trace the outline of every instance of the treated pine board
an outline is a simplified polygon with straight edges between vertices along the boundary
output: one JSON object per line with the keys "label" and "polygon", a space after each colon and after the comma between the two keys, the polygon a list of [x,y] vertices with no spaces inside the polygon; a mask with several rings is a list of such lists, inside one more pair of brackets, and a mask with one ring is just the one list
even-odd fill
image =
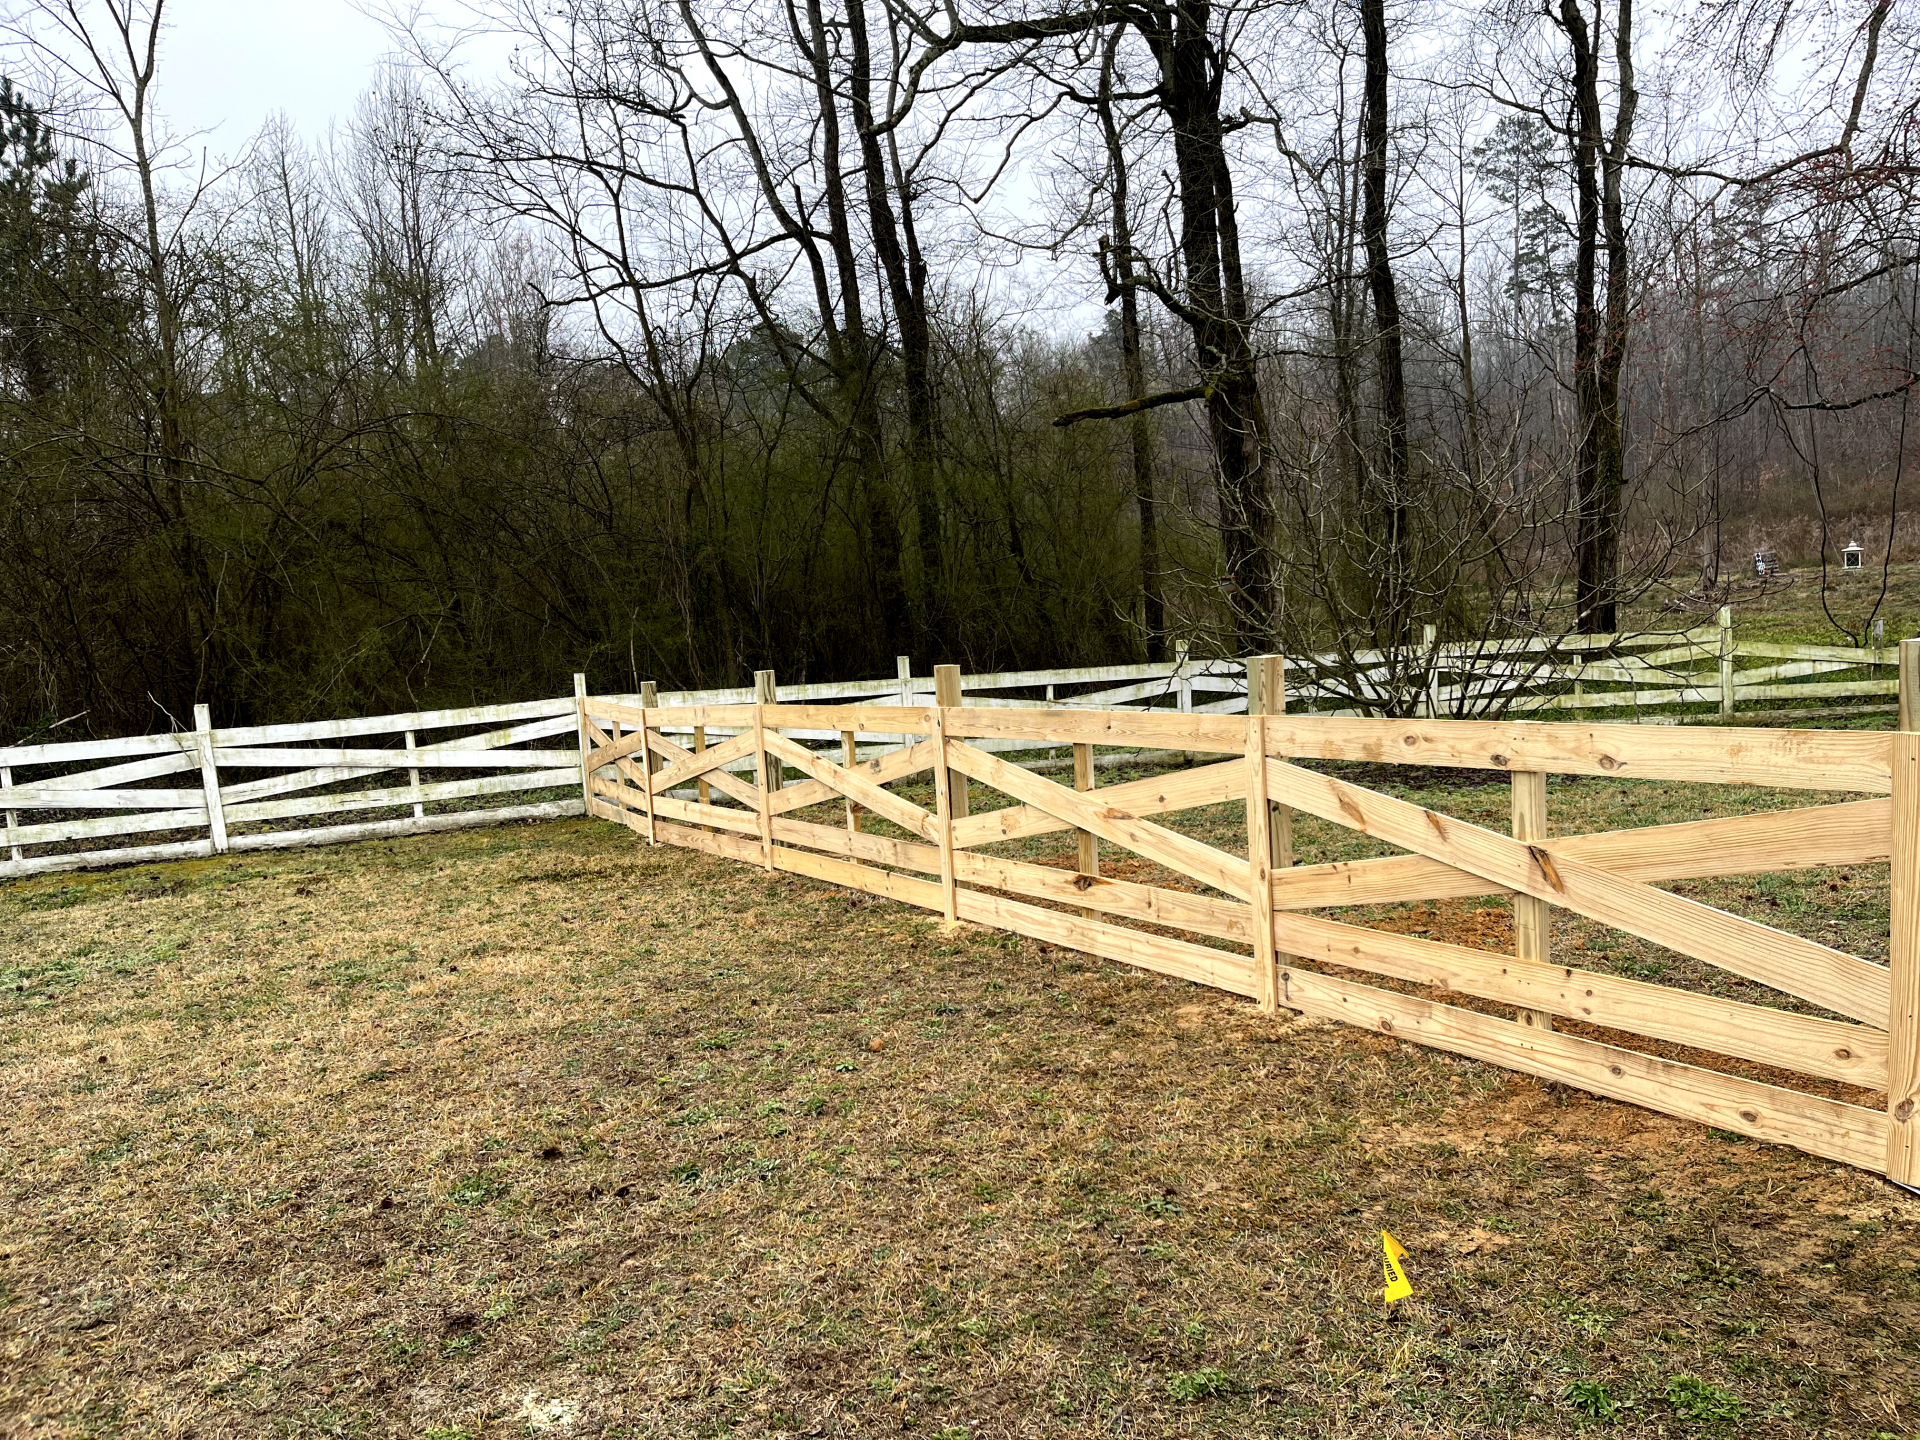
{"label": "treated pine board", "polygon": [[[1586,861],[1626,879],[1653,882],[1878,862],[1888,858],[1891,842],[1891,800],[1874,799],[1637,829],[1558,837],[1543,842],[1551,854]],[[1299,867],[1275,878],[1275,904],[1284,909],[1304,909],[1513,894],[1511,890],[1422,855],[1399,856]]]}
{"label": "treated pine board", "polygon": [[990,925],[1058,945],[1249,997],[1253,994],[1252,964],[1246,956],[1178,940],[1174,940],[966,889],[957,895],[958,916],[963,920]]}
{"label": "treated pine board", "polygon": [[1299,956],[1711,1051],[1870,1088],[1883,1088],[1887,1072],[1888,1036],[1880,1030],[1682,991],[1669,987],[1303,915],[1282,914],[1275,917],[1276,945]]}
{"label": "treated pine board", "polygon": [[[759,835],[759,822],[754,812],[678,800],[657,794],[654,798],[659,817],[700,825],[706,825],[736,832]],[[620,799],[629,813],[637,817],[645,817],[645,794],[635,786],[624,787],[616,796],[596,780],[596,792]]]}
{"label": "treated pine board", "polygon": [[752,726],[754,706],[750,703],[667,705],[645,710],[636,705],[626,706],[591,698],[588,702],[589,713],[620,719],[638,726],[644,712],[653,728],[667,727],[686,728],[698,726],[736,730]]}
{"label": "treated pine board", "polygon": [[823,732],[820,738],[851,728],[856,733],[887,735],[914,734],[927,735],[931,730],[931,708],[872,705],[852,706],[817,706],[780,703],[765,706],[765,722],[769,729],[810,729]]}
{"label": "treated pine board", "polygon": [[769,751],[839,794],[851,798],[867,809],[927,840],[937,840],[936,818],[924,809],[853,772],[848,771],[774,732],[769,732],[765,740]]}
{"label": "treated pine board", "polygon": [[5,843],[9,845],[30,846],[206,826],[207,813],[204,807],[198,808],[18,825],[5,833]]}
{"label": "treated pine board", "polygon": [[838,856],[935,875],[940,872],[939,847],[920,842],[899,840],[860,832],[849,832],[839,827],[775,817],[771,826],[772,837],[776,843],[821,850]]}
{"label": "treated pine board", "polygon": [[[1460,720],[1338,719],[1316,716],[1276,716],[1267,727],[1270,756],[1599,775],[1611,778],[1746,784],[1769,787],[1885,793],[1890,790],[1890,735],[1870,732],[1696,727],[1651,728],[1642,726]],[[1625,704],[1624,694],[1610,703]]]}
{"label": "treated pine board", "polygon": [[48,789],[34,783],[15,787],[7,792],[7,808],[19,810],[107,809],[113,810],[205,808],[204,790],[198,789]]}
{"label": "treated pine board", "polygon": [[844,859],[776,846],[773,850],[774,868],[845,886],[938,912],[942,910],[942,890],[938,883],[859,865]]}
{"label": "treated pine board", "polygon": [[1881,1113],[1560,1033],[1535,1030],[1510,1021],[1297,969],[1282,971],[1283,1004],[1317,1017],[1333,1019],[1533,1075],[1666,1114],[1788,1146],[1849,1165],[1877,1171],[1883,1162],[1887,1122]]}
{"label": "treated pine board", "polygon": [[1272,796],[1338,824],[1479,875],[1501,887],[1527,894],[1871,1024],[1884,1024],[1888,993],[1887,970],[1853,956],[1611,873],[1579,859],[1526,844],[1484,828],[1278,760],[1268,760],[1268,786]]}
{"label": "treated pine board", "polygon": [[[1247,861],[1146,820],[1128,810],[1120,800],[1122,786],[1082,795],[960,742],[949,742],[948,765],[1013,798],[1069,822],[1069,828],[1082,829],[1243,901],[1249,898]],[[1244,753],[1246,729],[1244,721],[1237,723]]]}
{"label": "treated pine board", "polygon": [[417,786],[393,786],[373,790],[226,805],[226,817],[229,824],[324,814],[420,802],[425,803],[536,789],[569,787],[578,784],[578,772],[573,766],[541,772],[502,775],[454,781],[427,782]]}
{"label": "treated pine board", "polygon": [[187,750],[177,754],[168,755],[54,777],[40,778],[31,782],[33,788],[43,791],[63,790],[83,790],[114,787],[197,769],[200,763],[197,751]]}
{"label": "treated pine board", "polygon": [[[754,783],[734,776],[723,767],[716,767],[704,772],[701,778],[712,787],[733,798],[756,812],[761,804],[760,792]],[[654,752],[673,764],[685,763],[694,759],[694,752],[685,749],[657,732],[649,732],[649,746]],[[753,747],[756,739],[750,730],[746,736],[749,748]],[[701,754],[710,755],[721,747],[714,746]]]}
{"label": "treated pine board", "polygon": [[968,708],[950,720],[950,733],[954,739],[980,738],[1026,740],[1039,745],[1091,744],[1098,746],[1135,746],[1234,755],[1244,753],[1244,722],[1196,714],[1136,712],[1098,712],[1056,709],[1033,712]]}
{"label": "treated pine board", "polygon": [[[752,732],[744,732],[718,744],[711,744],[706,748],[667,765],[655,772],[655,786],[659,789],[669,788],[705,774],[716,767],[751,757],[753,746]],[[656,754],[662,753],[658,743],[650,746]]]}
{"label": "treated pine board", "polygon": [[[874,785],[890,784],[930,769],[939,750],[930,740],[921,740],[908,747],[888,751],[876,757],[846,768]],[[770,807],[775,816],[837,798],[840,792],[818,780],[806,780],[786,787],[773,798]]]}
{"label": "treated pine board", "polygon": [[[609,734],[606,744],[597,746],[589,751],[582,762],[588,770],[597,770],[613,764],[647,748],[647,737],[644,730],[636,730],[629,733]],[[620,722],[614,722],[617,730]]]}
{"label": "treated pine board", "polygon": [[1248,944],[1254,935],[1247,904],[1101,876],[1083,876],[1073,871],[960,851],[955,856],[956,878],[968,884],[1114,915]]}
{"label": "treated pine board", "polygon": [[[1202,767],[1148,777],[1100,790],[1100,803],[1115,804],[1138,816],[1172,813],[1242,799],[1245,793],[1246,769],[1244,760],[1219,762]],[[963,847],[1023,838],[1075,828],[1057,817],[1029,806],[1020,805],[970,816],[954,825],[954,844]]]}

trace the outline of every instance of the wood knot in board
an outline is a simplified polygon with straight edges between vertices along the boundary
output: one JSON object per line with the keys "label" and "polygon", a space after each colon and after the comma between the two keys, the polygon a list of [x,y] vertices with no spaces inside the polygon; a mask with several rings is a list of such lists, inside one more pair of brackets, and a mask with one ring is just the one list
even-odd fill
{"label": "wood knot in board", "polygon": [[1379,1022],[1380,1029],[1385,1032],[1391,1032],[1394,1028],[1391,1018],[1386,1017],[1382,1017]]}
{"label": "wood knot in board", "polygon": [[1853,1057],[1851,1050],[1845,1047],[1839,1047],[1834,1052],[1834,1057],[1842,1061],[1849,1060]]}
{"label": "wood knot in board", "polygon": [[1749,1125],[1757,1125],[1761,1121],[1758,1112],[1750,1109],[1743,1109],[1738,1112],[1740,1118]]}
{"label": "wood knot in board", "polygon": [[1511,763],[1508,757],[1502,754],[1496,753],[1489,757],[1492,765],[1499,768],[1507,768]]}
{"label": "wood knot in board", "polygon": [[1622,763],[1617,758],[1602,754],[1597,761],[1602,769],[1610,772],[1619,769]]}
{"label": "wood knot in board", "polygon": [[1540,845],[1528,844],[1527,849],[1547,882],[1557,892],[1564,893],[1565,885],[1558,873],[1551,853]]}
{"label": "wood knot in board", "polygon": [[1910,1119],[1915,1109],[1915,1102],[1911,1097],[1903,1100],[1892,1110],[1892,1116],[1895,1121],[1904,1123]]}
{"label": "wood knot in board", "polygon": [[1097,882],[1095,876],[1084,874],[1079,874],[1071,882],[1074,888],[1083,892],[1092,888]]}
{"label": "wood knot in board", "polygon": [[1609,1065],[1609,1073],[1616,1077],[1621,1077],[1625,1074],[1623,1068],[1617,1064]]}

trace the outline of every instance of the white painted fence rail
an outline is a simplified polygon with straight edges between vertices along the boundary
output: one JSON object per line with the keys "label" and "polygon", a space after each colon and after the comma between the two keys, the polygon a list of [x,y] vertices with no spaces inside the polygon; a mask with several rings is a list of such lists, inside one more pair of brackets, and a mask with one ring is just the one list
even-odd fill
{"label": "white painted fence rail", "polygon": [[[583,814],[576,698],[337,720],[215,729],[201,705],[192,731],[0,748],[0,876],[351,841]],[[1724,721],[1743,703],[1892,699],[1897,695],[1897,649],[1740,642],[1724,610],[1715,626],[1674,633],[1424,645],[1418,652],[1427,712],[1439,715],[1509,714],[1679,723],[1685,707],[1713,706]],[[1165,708],[1197,713],[1245,713],[1246,675],[1241,661],[1191,661],[1184,653],[1167,662],[964,676],[966,704],[980,707]],[[1406,671],[1407,657],[1362,652],[1289,662],[1289,701],[1302,712],[1354,715],[1393,659]],[[904,657],[889,679],[781,686],[780,703],[927,704],[934,700],[934,678],[914,675]],[[649,703],[671,706],[752,702],[754,689],[659,693]],[[982,748],[1017,749],[1021,743],[978,741]]]}

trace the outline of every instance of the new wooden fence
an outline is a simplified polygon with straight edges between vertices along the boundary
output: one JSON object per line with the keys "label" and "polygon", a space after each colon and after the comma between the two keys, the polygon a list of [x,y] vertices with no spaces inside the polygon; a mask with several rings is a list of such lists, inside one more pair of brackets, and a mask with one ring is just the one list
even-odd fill
{"label": "new wooden fence", "polygon": [[[1221,989],[1259,1002],[1344,1021],[1884,1174],[1904,1184],[1920,1183],[1912,1116],[1920,1079],[1920,733],[1613,726],[1531,722],[1373,719],[1286,713],[1284,667],[1272,657],[1252,668],[1248,716],[963,704],[958,672],[943,666],[932,705],[772,703],[771,675],[753,700],[691,705],[586,697],[578,701],[587,811],[663,843],[828,881]],[[1659,889],[1663,881],[1892,859],[1891,967]],[[1851,797],[1768,813],[1585,835],[1548,835],[1545,786],[1551,774],[1765,786]],[[1547,949],[1553,911],[1586,917],[1757,983],[1769,1003],[1751,1003],[1554,962]],[[1502,834],[1299,764],[1340,759],[1511,772],[1513,833]],[[1517,953],[1500,953],[1400,934],[1315,913],[1345,907],[1485,895],[1512,897]],[[1356,862],[1292,866],[1291,817],[1303,813],[1362,833],[1402,853]],[[1226,802],[1245,806],[1247,849],[1230,852],[1164,823],[1164,817]],[[1111,746],[1200,758],[1171,772],[1099,788],[1096,753]],[[1011,842],[1067,832],[1077,840],[1074,870],[994,852]],[[1100,874],[1102,846],[1137,856],[1133,879]],[[1072,777],[1047,778],[1027,760],[1070,750]],[[1920,683],[1920,640],[1903,646],[1907,679]]]}
{"label": "new wooden fence", "polygon": [[[575,728],[574,701],[561,699],[308,723],[215,729],[200,706],[193,731],[0,748],[0,876],[361,839],[581,813],[579,753],[545,744]],[[1676,633],[1560,637],[1463,643],[1426,642],[1399,656],[1370,652],[1302,657],[1291,665],[1295,707],[1336,719],[1364,714],[1355,694],[1380,699],[1413,683],[1419,708],[1429,715],[1566,714],[1661,724],[1771,704],[1808,710],[1808,704],[1892,699],[1896,650],[1736,642],[1730,612],[1722,610],[1715,625]],[[1193,660],[1183,652],[1165,662],[962,676],[962,693],[973,708],[1114,710],[1213,716],[1247,713],[1245,663]],[[914,675],[904,656],[891,678],[782,687],[784,702],[916,707],[934,700],[934,678]],[[669,693],[659,700],[681,707],[753,703],[756,690]],[[872,759],[902,742],[867,729],[858,758]],[[1027,749],[1025,740],[980,737],[977,749]]]}

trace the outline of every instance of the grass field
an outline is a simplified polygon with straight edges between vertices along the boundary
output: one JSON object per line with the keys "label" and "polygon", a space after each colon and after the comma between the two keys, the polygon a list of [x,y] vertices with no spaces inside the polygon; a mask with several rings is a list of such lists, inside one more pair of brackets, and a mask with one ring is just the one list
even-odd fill
{"label": "grass field", "polygon": [[[15,882],[0,893],[0,1436],[821,1436],[907,1432],[940,1440],[1010,1436],[1906,1436],[1920,1431],[1918,1202],[1865,1175],[1354,1030],[1261,1015],[1229,997],[975,928],[945,935],[924,913],[679,850],[639,848],[624,829],[583,821]],[[1686,886],[1700,897],[1884,957],[1886,867]],[[1781,802],[1749,792],[1591,782],[1555,788],[1555,829],[1594,828]],[[1491,901],[1398,911],[1391,924],[1501,944],[1507,912]],[[1672,963],[1634,944],[1562,924],[1554,944],[1640,975]],[[1422,801],[1499,824],[1506,791],[1465,776]],[[1380,1229],[1406,1244],[1415,1296],[1388,1311],[1380,1301]],[[1334,832],[1301,823],[1306,858],[1338,854]],[[1225,811],[1192,824],[1226,844],[1236,821]]]}

